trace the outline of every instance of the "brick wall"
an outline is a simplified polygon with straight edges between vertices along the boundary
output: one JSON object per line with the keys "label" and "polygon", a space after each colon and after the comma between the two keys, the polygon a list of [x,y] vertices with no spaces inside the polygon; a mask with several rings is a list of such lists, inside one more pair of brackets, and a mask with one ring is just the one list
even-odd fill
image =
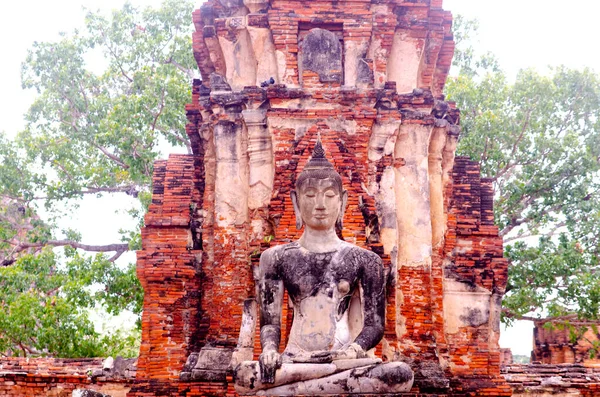
{"label": "brick wall", "polygon": [[103,369],[103,359],[94,358],[86,359],[23,358],[10,358],[2,357],[0,361],[0,396],[13,397],[34,397],[39,396],[70,397],[75,389],[92,390],[115,397],[125,397],[134,381],[135,375],[135,363],[130,360],[115,360],[122,364],[119,371],[114,371],[114,367]]}
{"label": "brick wall", "polygon": [[501,373],[513,390],[513,396],[519,397],[532,396],[583,396],[588,397],[600,395],[600,370],[595,366],[588,367],[581,364],[567,364],[547,365],[533,364],[523,365],[514,364],[504,367]]}
{"label": "brick wall", "polygon": [[448,228],[446,233],[444,251],[447,258],[444,268],[445,279],[455,280],[468,286],[470,291],[462,294],[459,299],[470,299],[470,294],[476,294],[480,291],[491,291],[489,299],[496,303],[495,309],[490,305],[489,321],[472,324],[470,318],[463,322],[454,332],[446,332],[448,369],[452,376],[453,389],[476,391],[480,395],[511,395],[511,390],[500,376],[500,350],[498,345],[500,305],[506,284],[508,265],[507,260],[503,257],[502,240],[498,235],[498,228],[494,226],[493,203],[493,192],[491,180],[481,178],[479,164],[465,157],[456,157],[452,174],[452,183],[449,187]]}
{"label": "brick wall", "polygon": [[567,324],[550,320],[540,320],[534,322],[534,345],[531,357],[531,361],[543,364],[570,364],[579,363],[591,365],[596,365],[600,364],[600,359],[595,355],[591,355],[594,343],[598,341],[599,337],[596,331],[600,324],[597,322],[579,321],[575,318]]}
{"label": "brick wall", "polygon": [[180,155],[171,155],[168,161],[159,161],[155,163],[152,203],[145,218],[145,226],[142,231],[142,250],[138,251],[137,274],[145,291],[142,321],[142,338],[138,368],[138,377],[157,379],[177,379],[180,371],[194,343],[200,320],[199,310],[200,288],[199,265],[202,261],[201,251],[195,250],[190,226],[196,175],[194,156]]}

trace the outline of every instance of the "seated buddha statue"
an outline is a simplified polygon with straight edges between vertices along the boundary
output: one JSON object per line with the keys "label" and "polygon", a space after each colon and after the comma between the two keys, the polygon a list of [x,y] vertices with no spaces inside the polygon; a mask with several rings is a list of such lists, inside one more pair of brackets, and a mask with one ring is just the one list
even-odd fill
{"label": "seated buddha statue", "polygon": [[[385,313],[385,277],[381,258],[374,253],[339,239],[336,230],[336,223],[340,228],[347,200],[347,192],[343,189],[341,177],[326,158],[319,140],[311,158],[297,179],[295,189],[291,193],[298,229],[305,227],[299,241],[270,248],[263,252],[260,258],[258,282],[258,304],[260,308],[260,339],[262,350],[258,361],[244,361],[233,364],[236,391],[242,395],[304,395],[366,393],[392,393],[409,391],[413,382],[413,372],[407,364],[400,362],[383,362],[373,354],[373,349],[383,337]],[[284,289],[288,294],[293,306],[293,319],[287,344],[282,354],[278,351],[281,335],[281,316]]]}

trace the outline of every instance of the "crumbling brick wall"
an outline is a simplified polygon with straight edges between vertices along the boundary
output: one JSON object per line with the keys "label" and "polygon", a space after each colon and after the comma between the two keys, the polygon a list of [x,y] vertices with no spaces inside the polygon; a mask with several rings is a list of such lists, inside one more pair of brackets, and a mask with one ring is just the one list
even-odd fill
{"label": "crumbling brick wall", "polygon": [[443,270],[445,275],[444,310],[446,325],[447,358],[455,389],[469,388],[483,393],[487,390],[510,395],[510,388],[499,379],[500,369],[500,350],[498,346],[501,300],[504,293],[507,279],[507,261],[503,256],[502,239],[498,235],[498,228],[494,225],[492,180],[481,178],[478,164],[465,157],[457,157],[453,168],[451,189],[452,193],[449,197],[448,224],[444,249],[446,256]]}
{"label": "crumbling brick wall", "polygon": [[124,360],[119,358],[113,361],[110,366],[103,365],[103,359],[95,358],[70,359],[42,358],[2,357],[0,361],[0,396],[7,397],[71,397],[73,390],[90,390],[116,397],[125,397],[134,381],[135,377],[135,359]]}
{"label": "crumbling brick wall", "polygon": [[596,365],[600,364],[600,360],[596,354],[592,354],[595,348],[594,344],[600,339],[600,335],[596,332],[600,326],[600,322],[582,321],[574,319],[570,322],[570,326],[559,322],[550,320],[539,320],[534,322],[534,330],[533,334],[534,344],[533,350],[531,354],[531,362],[535,362],[543,364],[572,364],[577,363],[589,365]]}
{"label": "crumbling brick wall", "polygon": [[564,396],[575,397],[579,396],[588,397],[596,396],[600,395],[600,369],[596,366],[585,366],[581,364],[514,364],[506,366],[502,370],[502,374],[512,389],[514,397],[550,396]]}
{"label": "crumbling brick wall", "polygon": [[138,378],[175,379],[179,377],[179,370],[183,365],[200,329],[199,309],[201,251],[195,249],[190,227],[196,176],[194,156],[178,155],[171,155],[168,161],[159,161],[155,163],[152,203],[145,218],[145,226],[142,231],[143,248],[138,252],[137,273],[145,292],[142,319],[142,340],[138,365]]}

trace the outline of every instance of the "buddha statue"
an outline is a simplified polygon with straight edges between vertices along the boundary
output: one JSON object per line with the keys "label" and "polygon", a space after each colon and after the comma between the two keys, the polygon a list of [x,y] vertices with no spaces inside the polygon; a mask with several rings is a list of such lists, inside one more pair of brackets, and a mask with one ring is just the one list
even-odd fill
{"label": "buddha statue", "polygon": [[[260,257],[258,280],[258,305],[260,309],[260,339],[262,350],[258,361],[233,362],[236,391],[242,395],[304,395],[366,393],[393,393],[409,391],[413,382],[413,372],[407,364],[400,362],[383,363],[372,352],[383,336],[385,315],[385,277],[381,258],[374,253],[341,240],[336,233],[336,226],[341,227],[348,193],[343,189],[341,177],[326,158],[320,139],[315,146],[312,157],[298,177],[291,197],[296,215],[296,226],[305,230],[298,241],[269,248]],[[281,315],[284,290],[287,291],[293,306],[293,319],[287,344],[282,354],[278,350],[281,334]]]}

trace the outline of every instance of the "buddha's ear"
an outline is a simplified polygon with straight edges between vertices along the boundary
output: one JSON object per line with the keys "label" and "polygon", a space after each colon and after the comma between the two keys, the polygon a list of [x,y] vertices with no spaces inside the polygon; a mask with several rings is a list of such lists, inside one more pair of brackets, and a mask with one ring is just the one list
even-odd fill
{"label": "buddha's ear", "polygon": [[339,231],[343,229],[343,218],[347,205],[348,195],[348,191],[344,190],[341,195],[341,206],[340,211],[338,215],[338,219],[336,221],[336,227]]}
{"label": "buddha's ear", "polygon": [[296,228],[297,230],[301,230],[303,226],[303,222],[301,216],[300,208],[299,207],[298,198],[296,190],[291,190],[290,195],[294,210],[296,219]]}

